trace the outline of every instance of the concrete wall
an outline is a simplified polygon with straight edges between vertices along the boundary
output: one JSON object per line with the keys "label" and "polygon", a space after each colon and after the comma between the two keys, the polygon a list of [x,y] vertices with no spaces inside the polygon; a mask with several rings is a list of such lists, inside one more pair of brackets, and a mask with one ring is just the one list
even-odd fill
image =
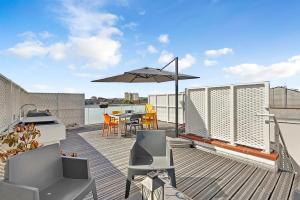
{"label": "concrete wall", "polygon": [[270,113],[275,114],[275,116],[279,119],[284,119],[293,120],[297,119],[300,120],[300,108],[271,108],[270,111]]}
{"label": "concrete wall", "polygon": [[[299,146],[300,138],[300,120],[279,120],[279,125],[282,132],[282,134],[286,144],[288,152],[289,152],[293,159],[297,164],[297,167],[299,171],[300,161],[300,150]],[[274,142],[274,123],[270,123],[270,132],[271,138]]]}
{"label": "concrete wall", "polygon": [[42,110],[49,109],[52,114],[56,116],[67,126],[76,124],[81,126],[84,125],[84,94],[77,94],[57,93],[29,93],[29,97],[28,102],[31,103],[35,104],[38,108]]}
{"label": "concrete wall", "polygon": [[60,118],[65,125],[68,126],[75,124],[80,126],[84,125],[84,94],[55,93],[30,93],[4,76],[0,74],[0,129],[4,128],[16,119],[21,115],[20,110],[21,106],[25,104],[36,104],[37,108],[41,110],[49,109],[52,113],[54,115]]}
{"label": "concrete wall", "polygon": [[270,107],[273,108],[300,108],[300,92],[296,90],[288,89],[285,87],[276,87],[270,89]]}
{"label": "concrete wall", "polygon": [[270,89],[270,113],[271,113],[275,114],[278,119],[286,119],[290,120],[299,119],[300,121],[300,92],[296,90],[287,89],[286,87],[276,87]]}

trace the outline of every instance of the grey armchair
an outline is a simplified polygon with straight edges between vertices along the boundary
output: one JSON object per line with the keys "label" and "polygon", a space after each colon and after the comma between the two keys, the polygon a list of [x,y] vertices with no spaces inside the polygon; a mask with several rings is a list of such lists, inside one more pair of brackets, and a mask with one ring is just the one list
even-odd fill
{"label": "grey armchair", "polygon": [[127,179],[126,184],[125,198],[127,199],[129,196],[131,182],[135,175],[147,175],[148,172],[152,171],[163,170],[167,171],[168,174],[171,179],[172,186],[176,188],[175,167],[174,167],[172,150],[169,145],[166,141],[165,131],[161,130],[142,130],[137,132],[136,141],[133,146],[130,152],[128,171]]}
{"label": "grey armchair", "polygon": [[5,168],[4,180],[0,184],[0,195],[1,199],[10,200],[15,200],[19,199],[26,200],[81,200],[92,190],[94,200],[98,199],[97,196],[95,184],[95,180],[90,176],[88,164],[88,160],[80,158],[61,157],[59,153],[59,144],[54,144],[20,154],[9,159]]}

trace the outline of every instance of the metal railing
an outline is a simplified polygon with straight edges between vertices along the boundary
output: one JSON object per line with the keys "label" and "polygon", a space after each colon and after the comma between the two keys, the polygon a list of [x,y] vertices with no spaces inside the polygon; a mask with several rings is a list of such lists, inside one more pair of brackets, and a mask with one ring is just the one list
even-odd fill
{"label": "metal railing", "polygon": [[[264,116],[272,118],[274,122],[275,126],[274,125],[275,130],[274,132],[275,146],[276,150],[279,154],[282,168],[284,170],[291,171],[295,173],[295,167],[294,167],[292,158],[289,153],[283,136],[280,128],[279,123],[275,115],[276,114],[257,114],[257,116]],[[289,165],[288,167],[285,163],[285,159],[288,159],[288,163],[290,164],[291,168],[291,170],[289,170]],[[282,146],[281,148],[280,140],[282,144]],[[284,149],[281,149],[282,147]]]}

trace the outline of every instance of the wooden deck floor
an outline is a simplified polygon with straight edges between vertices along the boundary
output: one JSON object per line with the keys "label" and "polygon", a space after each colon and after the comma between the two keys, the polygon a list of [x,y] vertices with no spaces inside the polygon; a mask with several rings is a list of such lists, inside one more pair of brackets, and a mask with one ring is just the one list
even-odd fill
{"label": "wooden deck floor", "polygon": [[[230,159],[191,148],[187,149],[179,149],[173,149],[176,169],[177,188],[185,194],[194,199],[254,199],[278,199],[280,200],[291,199],[291,193],[296,184],[296,179],[294,174],[286,172],[274,173],[260,168],[235,161]],[[96,178],[97,190],[99,199],[124,199],[125,185],[129,150],[134,140],[133,138],[112,139],[102,138],[98,131],[93,131],[78,133],[85,130],[80,130],[76,131],[72,131],[67,135],[67,139],[61,143],[64,151],[71,152],[77,152],[80,156],[89,158],[91,173]],[[134,183],[131,192],[140,190]],[[136,182],[140,181],[142,179],[137,179]],[[90,195],[87,199],[91,199]]]}

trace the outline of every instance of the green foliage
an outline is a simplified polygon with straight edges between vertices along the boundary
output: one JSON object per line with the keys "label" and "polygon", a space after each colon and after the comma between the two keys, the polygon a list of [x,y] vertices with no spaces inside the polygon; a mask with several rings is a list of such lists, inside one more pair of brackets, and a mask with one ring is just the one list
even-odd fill
{"label": "green foliage", "polygon": [[0,137],[0,141],[2,144],[6,144],[11,148],[4,153],[0,153],[0,158],[3,162],[7,160],[8,157],[19,154],[21,152],[23,152],[34,149],[39,147],[39,144],[36,139],[41,135],[39,130],[37,130],[35,125],[33,124],[30,124],[26,125],[18,125],[15,127],[13,132],[7,134]]}

